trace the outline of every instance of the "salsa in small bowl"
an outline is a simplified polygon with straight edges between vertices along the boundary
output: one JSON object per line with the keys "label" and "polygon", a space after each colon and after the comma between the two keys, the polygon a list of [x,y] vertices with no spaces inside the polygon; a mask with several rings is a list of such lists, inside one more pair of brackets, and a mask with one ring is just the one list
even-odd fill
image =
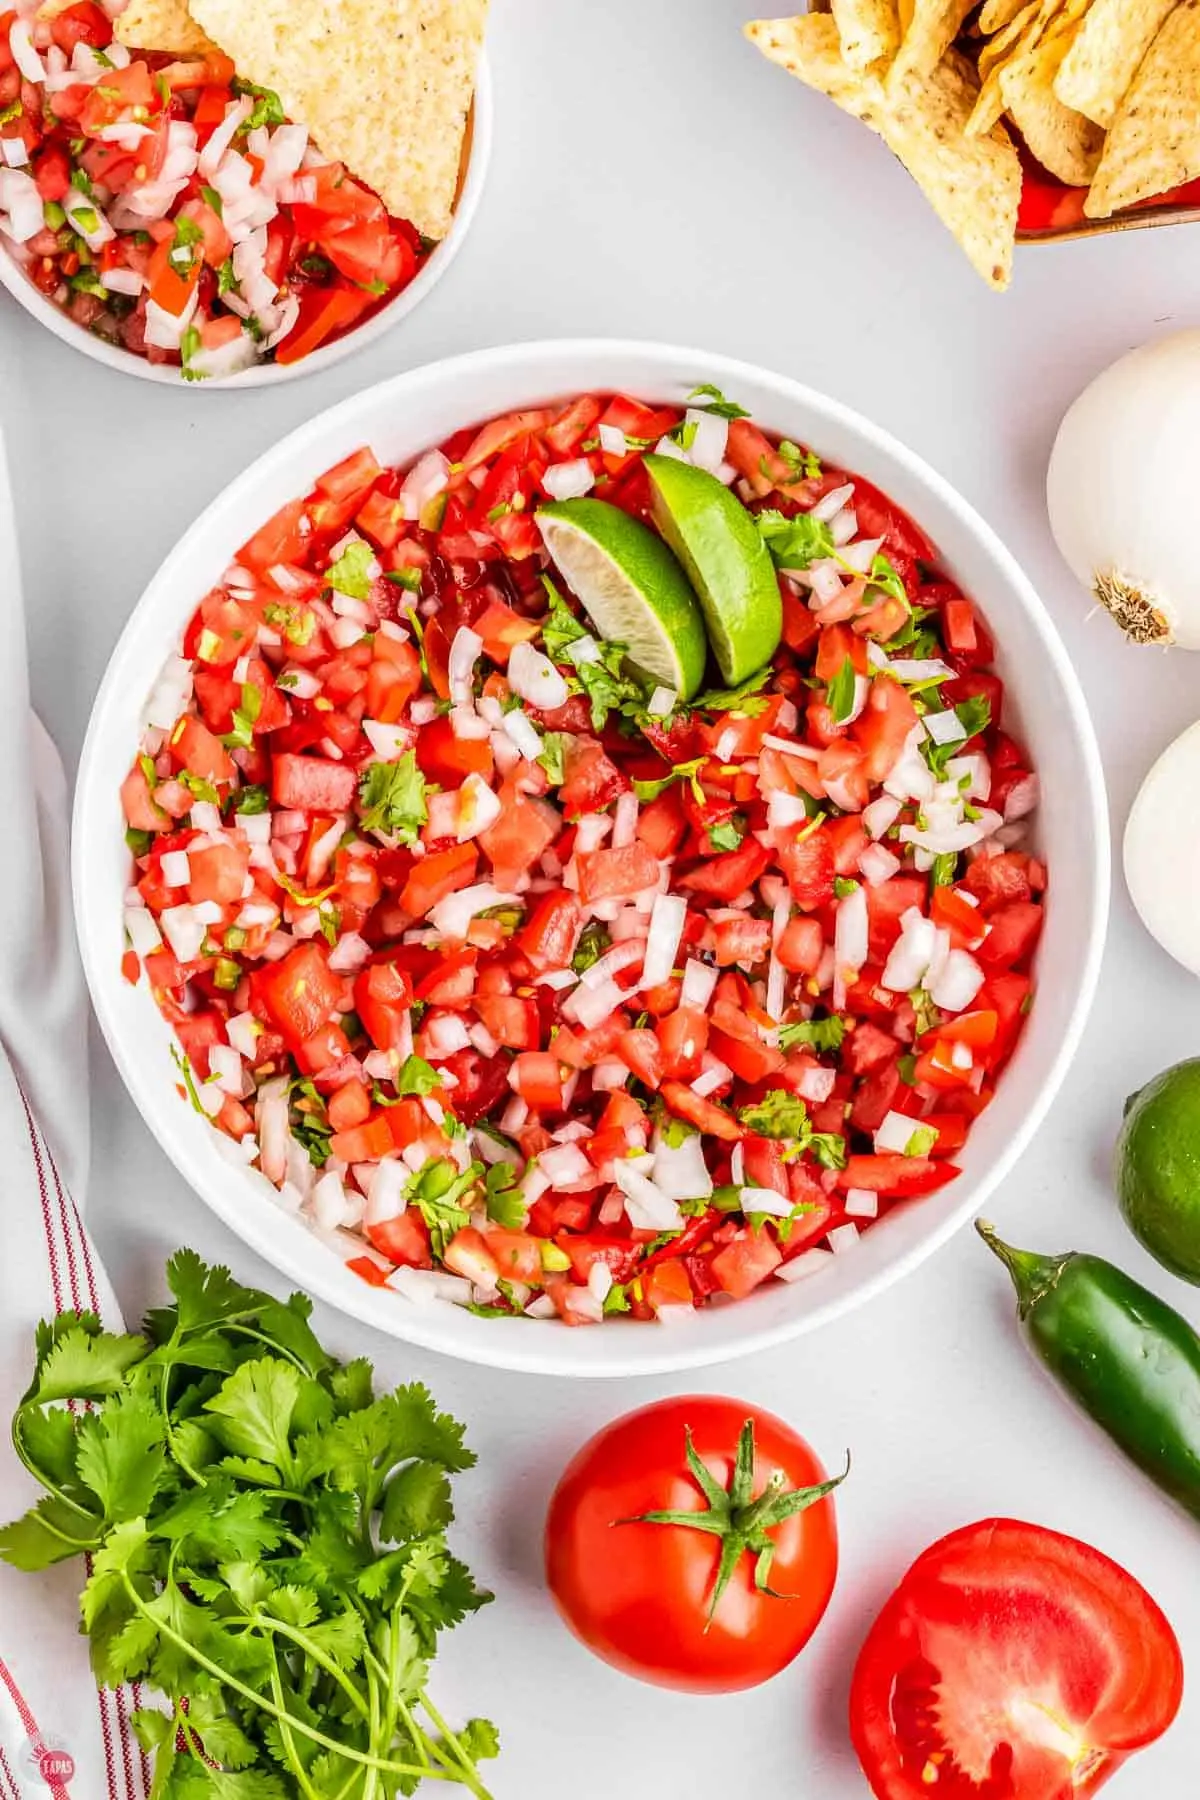
{"label": "salsa in small bowl", "polygon": [[[85,753],[76,869],[82,919],[94,858],[122,871],[124,944],[81,923],[98,1009],[141,1106],[222,1214],[276,1256],[320,1259],[325,1292],[388,1330],[519,1367],[642,1368],[713,1358],[793,1330],[893,1274],[951,1228],[1027,1135],[1093,978],[1102,833],[1086,747],[1073,808],[1054,796],[1053,767],[1077,757],[1077,706],[1037,611],[1005,603],[1006,567],[937,548],[916,514],[954,542],[955,514],[863,426],[772,377],[670,353],[551,347],[464,359],[351,402],[267,483],[225,517],[199,564],[184,545],[159,587],[156,661],[137,653],[144,712],[117,690],[123,645],[92,725],[105,747],[105,844],[90,822],[99,761]],[[153,1079],[126,1022],[158,1007]],[[1033,961],[1044,923],[1059,956],[1046,992]],[[763,561],[777,613],[764,650],[764,612]],[[763,602],[740,617],[735,589]],[[120,787],[127,845],[112,816]]]}
{"label": "salsa in small bowl", "polygon": [[239,80],[231,60],[216,50],[182,57],[129,49],[113,39],[113,22],[93,0],[78,0],[45,21],[25,5],[0,15],[0,282],[61,338],[111,366],[161,382],[241,387],[312,372],[370,341],[412,311],[452,260],[475,212],[490,147],[490,98],[482,65],[464,147],[462,183],[450,231],[439,244],[423,237],[411,223],[390,217],[382,201],[339,162],[321,156],[304,127],[288,121],[275,93]]}

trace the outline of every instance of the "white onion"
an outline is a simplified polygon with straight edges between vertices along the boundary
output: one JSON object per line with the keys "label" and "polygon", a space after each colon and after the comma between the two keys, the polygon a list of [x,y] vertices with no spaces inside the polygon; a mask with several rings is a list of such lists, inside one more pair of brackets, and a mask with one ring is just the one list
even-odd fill
{"label": "white onion", "polygon": [[774,1275],[785,1282],[792,1283],[819,1273],[833,1264],[835,1258],[831,1252],[820,1248],[814,1248],[787,1260],[777,1266],[774,1271]]}
{"label": "white onion", "polygon": [[710,1064],[689,1084],[692,1092],[701,1098],[706,1098],[732,1081],[732,1071],[718,1060]]}
{"label": "white onion", "polygon": [[423,1027],[430,1055],[435,1060],[447,1057],[469,1047],[470,1040],[465,1023],[457,1013],[433,1013]]}
{"label": "white onion", "polygon": [[[500,797],[476,771],[466,776],[456,795],[447,796],[455,803],[453,834],[459,842],[469,841],[490,827],[499,818],[502,808]],[[432,799],[443,798],[434,795]]]}
{"label": "white onion", "polygon": [[481,883],[459,890],[440,901],[431,909],[428,916],[435,929],[444,937],[464,939],[472,919],[482,912],[498,906],[521,905],[520,896],[500,890],[488,883]]}
{"label": "white onion", "polygon": [[266,1083],[259,1090],[256,1108],[256,1128],[261,1150],[260,1161],[263,1172],[278,1186],[285,1178],[289,1137],[288,1122],[288,1083],[286,1078],[276,1078]]}
{"label": "white onion", "polygon": [[832,1228],[826,1235],[826,1240],[835,1256],[849,1251],[855,1247],[859,1240],[859,1229],[853,1222],[847,1222]]}
{"label": "white onion", "polygon": [[373,760],[381,762],[395,762],[414,744],[414,733],[412,728],[404,724],[385,722],[364,718],[361,727],[372,747],[374,754]]}
{"label": "white onion", "polygon": [[687,454],[694,465],[715,475],[724,461],[728,437],[729,422],[715,413],[689,408],[685,416],[685,424],[695,427]]}
{"label": "white onion", "polygon": [[885,540],[880,538],[858,540],[843,547],[841,555],[842,562],[856,573],[865,576],[870,574],[875,557],[881,549]]}
{"label": "white onion", "polygon": [[843,1208],[848,1217],[871,1219],[877,1217],[879,1204],[878,1194],[870,1190],[852,1188],[847,1191],[843,1200]]}
{"label": "white onion", "polygon": [[0,168],[0,212],[7,214],[7,222],[4,226],[5,233],[17,243],[24,243],[44,228],[44,209],[42,200],[33,178],[20,169]]}
{"label": "white onion", "polygon": [[589,1177],[593,1178],[591,1185],[599,1185],[600,1179],[586,1156],[573,1142],[556,1145],[541,1152],[538,1158],[539,1167],[554,1190],[579,1184]]}
{"label": "white onion", "polygon": [[962,1012],[971,1005],[984,982],[984,971],[968,951],[953,948],[948,954],[943,967],[935,980],[930,982],[930,993],[935,1005],[948,1012]]}
{"label": "white onion", "polygon": [[656,718],[664,718],[670,716],[678,702],[678,693],[660,684],[654,688],[647,705],[647,715]]}
{"label": "white onion", "polygon": [[1077,577],[1133,642],[1200,648],[1200,602],[1193,535],[1196,447],[1200,440],[1200,329],[1193,328],[1156,339],[1119,359],[1084,390],[1063,419],[1050,461],[1047,488],[1050,522],[1060,550]]}
{"label": "white onion", "polygon": [[[955,785],[957,791],[971,801],[987,800],[991,790],[991,769],[987,758],[981,751],[973,751],[950,759],[946,766],[947,775]],[[1014,786],[1013,793],[1022,785],[1018,783]],[[1036,781],[1036,777],[1029,777],[1030,780]],[[962,787],[964,780],[967,785]]]}
{"label": "white onion", "polygon": [[226,1023],[226,1034],[232,1047],[247,1061],[253,1062],[256,1052],[257,1039],[261,1034],[263,1028],[249,1011],[230,1017]]}
{"label": "white onion", "polygon": [[1040,799],[1040,785],[1038,776],[1032,773],[1015,782],[1004,802],[1003,815],[1006,824],[1025,818],[1037,809]]}
{"label": "white onion", "polygon": [[636,794],[631,790],[621,794],[616,801],[611,842],[614,848],[626,847],[635,841],[640,806]]}
{"label": "white onion", "polygon": [[[613,1165],[614,1181],[625,1197],[625,1211],[634,1228],[658,1232],[682,1230],[683,1217],[677,1204],[650,1179],[648,1171],[654,1165],[649,1157],[618,1158]],[[646,1172],[642,1171],[638,1164],[645,1164]]]}
{"label": "white onion", "polygon": [[163,853],[160,859],[160,868],[164,884],[171,888],[183,888],[188,886],[191,878],[190,864],[186,850]]}
{"label": "white onion", "polygon": [[569,694],[565,678],[549,659],[527,642],[514,645],[509,658],[508,677],[510,685],[520,698],[542,710],[553,710],[565,704]]}
{"label": "white onion", "polygon": [[18,168],[29,164],[30,160],[29,152],[22,138],[18,137],[0,139],[0,152],[3,156],[3,160],[9,167]]}
{"label": "white onion", "polygon": [[598,1260],[592,1264],[588,1274],[587,1285],[589,1292],[595,1300],[602,1304],[611,1290],[614,1280],[612,1271],[606,1263]]}
{"label": "white onion", "polygon": [[419,1269],[406,1265],[399,1265],[387,1276],[386,1285],[418,1305],[433,1305],[442,1302],[465,1306],[473,1302],[472,1282],[461,1277],[436,1270]]}
{"label": "white onion", "polygon": [[593,986],[585,986],[581,981],[563,1004],[563,1015],[585,1030],[591,1030],[608,1018],[622,1002],[625,996],[615,982],[610,979]]}
{"label": "white onion", "polygon": [[546,490],[555,500],[564,500],[583,496],[589,492],[594,485],[595,476],[586,457],[575,460],[551,465],[544,473],[543,484]]}
{"label": "white onion", "polygon": [[208,180],[215,174],[236,133],[252,112],[254,103],[250,96],[245,95],[227,105],[224,118],[208,139],[198,158],[198,170]]}
{"label": "white onion", "polygon": [[867,961],[869,945],[869,924],[866,891],[863,887],[858,887],[838,902],[836,915],[834,950],[837,968],[843,972],[857,972]]}
{"label": "white onion", "polygon": [[852,500],[854,492],[853,483],[848,483],[832,490],[817,502],[811,510],[811,516],[818,520],[828,523]]}
{"label": "white onion", "polygon": [[874,1133],[874,1147],[877,1154],[907,1154],[907,1148],[915,1133],[922,1129],[920,1121],[908,1115],[890,1109]]}
{"label": "white onion", "polygon": [[400,1215],[406,1209],[411,1171],[398,1157],[386,1157],[374,1166],[370,1178],[362,1221],[366,1226],[377,1225]]}
{"label": "white onion", "polygon": [[694,1008],[700,1011],[706,1011],[719,978],[718,969],[693,958],[689,958],[685,964],[680,997],[680,1006]]}
{"label": "white onion", "polygon": [[968,734],[956,710],[948,708],[942,711],[932,711],[926,714],[924,720],[927,733],[934,742],[940,745],[945,745],[966,740]]}
{"label": "white onion", "polygon": [[149,956],[161,946],[162,938],[153,916],[145,905],[126,906],[124,917],[125,929],[134,952],[141,957]]}
{"label": "white onion", "polygon": [[640,986],[644,988],[656,987],[670,979],[687,917],[687,902],[682,897],[661,893],[656,895],[651,914]]}
{"label": "white onion", "polygon": [[622,429],[602,422],[598,427],[597,436],[602,449],[608,454],[616,456],[624,456],[628,449],[626,435]]}
{"label": "white onion", "polygon": [[928,969],[936,948],[937,930],[933,922],[913,908],[904,915],[900,934],[890,952],[880,979],[880,985],[893,992],[909,992],[920,985]]}
{"label": "white onion", "polygon": [[791,1214],[792,1204],[789,1198],[782,1195],[774,1189],[749,1186],[742,1188],[741,1197],[742,1210],[746,1213],[764,1213],[774,1216],[785,1217]]}
{"label": "white onion", "polygon": [[33,46],[31,24],[27,18],[14,17],[9,32],[9,48],[14,61],[22,76],[29,82],[40,85],[45,81],[47,70]]}
{"label": "white onion", "polygon": [[900,840],[935,855],[959,853],[986,839],[1004,823],[1001,815],[983,808],[977,821],[964,820],[956,824],[942,824],[923,831],[913,825],[902,825],[899,832]]}
{"label": "white onion", "polygon": [[857,515],[851,507],[844,507],[830,521],[830,532],[834,543],[839,549],[848,544],[856,537],[858,529]]}
{"label": "white onion", "polygon": [[501,728],[512,743],[526,760],[535,762],[544,747],[542,737],[533,723],[521,709],[514,707],[502,717]]}
{"label": "white onion", "polygon": [[451,699],[457,704],[470,704],[472,699],[473,679],[475,664],[483,650],[483,641],[477,633],[468,627],[460,625],[450,646],[448,661],[448,676]]}
{"label": "white onion", "polygon": [[371,954],[371,947],[358,933],[351,931],[343,934],[330,954],[328,961],[329,968],[335,973],[355,973],[365,965]]}
{"label": "white onion", "polygon": [[818,1065],[804,1070],[797,1081],[796,1086],[800,1097],[809,1102],[819,1105],[829,1100],[832,1096],[837,1076],[836,1069]]}
{"label": "white onion", "polygon": [[871,843],[860,855],[858,866],[861,873],[868,885],[874,887],[883,885],[901,869],[901,860],[881,844]]}
{"label": "white onion", "polygon": [[616,975],[642,961],[645,950],[641,942],[627,938],[612,947],[582,974],[581,983],[584,987],[595,988],[609,984]]}
{"label": "white onion", "polygon": [[653,1141],[653,1181],[658,1190],[672,1200],[706,1199],[713,1193],[713,1181],[704,1156],[704,1142],[700,1132],[690,1132],[677,1147],[672,1145],[656,1130]]}
{"label": "white onion", "polygon": [[434,450],[423,455],[409,472],[400,488],[399,499],[404,519],[416,521],[429,503],[444,491],[449,481],[449,465],[442,452]]}
{"label": "white onion", "polygon": [[160,918],[160,926],[176,959],[184,963],[195,960],[199,955],[206,935],[207,927],[197,907],[186,904],[163,909]]}

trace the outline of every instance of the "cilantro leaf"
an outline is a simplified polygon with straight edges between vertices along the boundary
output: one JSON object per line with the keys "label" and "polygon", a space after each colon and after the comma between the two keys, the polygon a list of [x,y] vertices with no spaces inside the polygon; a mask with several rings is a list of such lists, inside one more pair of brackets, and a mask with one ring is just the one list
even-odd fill
{"label": "cilantro leaf", "polygon": [[709,382],[696,387],[688,396],[689,403],[697,408],[731,421],[751,416],[748,411],[725,397],[719,388]]}
{"label": "cilantro leaf", "polygon": [[611,938],[606,926],[600,920],[589,920],[581,934],[572,961],[574,973],[581,974],[596,963],[611,945]]}
{"label": "cilantro leaf", "polygon": [[873,588],[877,588],[890,597],[907,604],[907,593],[900,575],[886,555],[880,552],[873,557],[868,584]]}
{"label": "cilantro leaf", "polygon": [[143,1338],[131,1336],[117,1336],[98,1330],[89,1330],[82,1322],[69,1324],[40,1362],[35,1382],[26,1398],[40,1405],[63,1399],[98,1400],[120,1391],[127,1370],[146,1355],[149,1347]]}
{"label": "cilantro leaf", "polygon": [[777,446],[777,454],[784,463],[787,473],[787,480],[792,483],[805,479],[814,480],[819,478],[822,472],[820,461],[813,451],[804,449],[786,438],[781,440]]}
{"label": "cilantro leaf", "polygon": [[742,1108],[738,1115],[742,1124],[757,1136],[774,1139],[804,1139],[811,1131],[807,1107],[804,1100],[784,1090],[771,1089],[761,1103]]}
{"label": "cilantro leaf", "polygon": [[552,732],[543,737],[542,748],[537,760],[544,770],[553,786],[561,786],[565,778],[565,757],[573,742],[572,738],[567,734]]}
{"label": "cilantro leaf", "polygon": [[109,1397],[100,1409],[81,1420],[77,1438],[77,1470],[80,1481],[96,1495],[107,1519],[116,1522],[145,1515],[165,1475],[164,1419],[158,1406],[146,1395],[127,1390]]}
{"label": "cilantro leaf", "polygon": [[443,1086],[443,1078],[437,1069],[420,1056],[413,1054],[408,1057],[400,1069],[395,1082],[397,1094],[401,1096],[426,1095]]}
{"label": "cilantro leaf", "polygon": [[756,515],[757,526],[777,568],[804,570],[814,562],[833,557],[836,549],[830,525],[809,513],[799,513],[790,519],[776,510],[765,510]]}
{"label": "cilantro leaf", "polygon": [[713,850],[721,852],[736,850],[744,840],[745,835],[744,822],[739,824],[739,819],[743,819],[743,815],[735,815],[735,817],[709,828],[707,832],[708,841]]}
{"label": "cilantro leaf", "polygon": [[327,568],[325,578],[330,587],[348,597],[365,600],[369,597],[371,586],[371,568],[375,561],[374,552],[369,544],[359,538],[348,543],[339,558]]}
{"label": "cilantro leaf", "polygon": [[428,818],[425,778],[417,763],[415,753],[409,750],[395,762],[370,764],[364,772],[359,787],[362,828],[396,838],[402,844],[414,844]]}
{"label": "cilantro leaf", "polygon": [[514,1164],[501,1161],[488,1166],[485,1178],[485,1194],[487,1215],[490,1221],[505,1230],[519,1231],[524,1229],[528,1214],[527,1204],[518,1184]]}
{"label": "cilantro leaf", "polygon": [[756,716],[765,709],[767,702],[760,691],[772,676],[772,669],[768,665],[750,676],[734,688],[708,690],[698,695],[691,704],[695,709],[725,712],[730,711],[749,717]]}
{"label": "cilantro leaf", "polygon": [[300,1389],[300,1374],[290,1365],[264,1356],[242,1364],[206,1404],[206,1411],[215,1416],[211,1429],[228,1450],[266,1462],[282,1470],[290,1465],[289,1429]]}
{"label": "cilantro leaf", "polygon": [[786,1051],[801,1046],[810,1048],[819,1053],[835,1053],[840,1050],[846,1033],[846,1021],[838,1015],[831,1015],[822,1019],[811,1019],[781,1026],[779,1034],[779,1046]]}
{"label": "cilantro leaf", "polygon": [[826,701],[834,722],[840,724],[846,722],[853,713],[857,690],[857,678],[852,658],[847,654],[833,679],[828,683]]}

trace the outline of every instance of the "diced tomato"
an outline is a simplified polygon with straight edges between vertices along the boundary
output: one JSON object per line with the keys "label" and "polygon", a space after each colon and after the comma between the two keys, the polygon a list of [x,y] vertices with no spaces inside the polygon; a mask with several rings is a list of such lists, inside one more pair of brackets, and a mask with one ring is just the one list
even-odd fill
{"label": "diced tomato", "polygon": [[444,716],[433,720],[423,726],[416,742],[416,755],[418,763],[428,780],[447,786],[457,786],[467,774],[477,774],[490,781],[493,772],[494,761],[489,739],[456,737],[450,717]]}
{"label": "diced tomato", "polygon": [[[369,1116],[365,1122],[352,1128],[333,1134],[329,1140],[331,1153],[346,1163],[363,1163],[379,1161],[392,1153],[394,1146],[391,1127],[386,1110],[380,1109]],[[377,1240],[372,1239],[378,1249],[383,1247]]]}
{"label": "diced tomato", "polygon": [[709,1035],[709,1022],[706,1015],[693,1007],[679,1007],[659,1020],[656,1029],[660,1049],[663,1075],[686,1083],[699,1074]]}
{"label": "diced tomato", "polygon": [[475,845],[467,843],[428,855],[415,864],[400,897],[401,906],[415,917],[423,917],[441,900],[471,883],[479,859]]}
{"label": "diced tomato", "polygon": [[559,1110],[562,1105],[562,1086],[561,1065],[557,1056],[546,1052],[521,1052],[513,1059],[511,1083],[530,1106],[540,1109]]}
{"label": "diced tomato", "polygon": [[686,835],[687,825],[677,787],[672,787],[640,809],[637,828],[637,836],[656,860],[663,861],[673,857]]}
{"label": "diced tomato", "polygon": [[580,901],[585,904],[608,898],[630,898],[657,885],[660,866],[643,843],[637,842],[618,849],[604,848],[577,857]]}
{"label": "diced tomato", "polygon": [[219,739],[197,718],[189,716],[182,718],[169,739],[171,753],[177,767],[205,781],[220,786],[232,782],[236,773],[235,765]]}
{"label": "diced tomato", "polygon": [[153,832],[161,830],[167,821],[165,815],[152,798],[150,785],[142,768],[136,763],[122,783],[120,794],[121,802],[127,824],[135,830]]}
{"label": "diced tomato", "polygon": [[333,1131],[339,1132],[364,1122],[372,1109],[366,1085],[360,1081],[351,1081],[331,1095],[327,1103],[327,1116]]}
{"label": "diced tomato", "polygon": [[719,854],[701,863],[682,877],[679,885],[711,896],[715,899],[727,903],[736,899],[766,871],[772,861],[770,852],[753,838],[748,838],[737,849]]}
{"label": "diced tomato", "polygon": [[862,1021],[846,1039],[842,1060],[845,1067],[855,1076],[867,1074],[895,1057],[897,1049],[896,1039],[868,1021]]}
{"label": "diced tomato", "polygon": [[475,1001],[475,1007],[481,1022],[497,1043],[508,1049],[529,1050],[535,1047],[538,1040],[539,1018],[537,1004],[533,999],[510,995],[477,995]]}
{"label": "diced tomato", "polygon": [[848,1158],[846,1167],[838,1174],[838,1187],[844,1191],[855,1188],[899,1198],[921,1195],[932,1192],[954,1178],[960,1171],[952,1165],[935,1163],[927,1158],[890,1154],[875,1155],[853,1155]]}
{"label": "diced tomato", "polygon": [[887,675],[879,675],[872,681],[865,711],[852,727],[852,732],[864,755],[863,772],[868,782],[874,785],[884,781],[893,769],[918,718],[914,704],[906,688]]}
{"label": "diced tomato", "polygon": [[971,863],[961,885],[978,899],[981,911],[986,915],[998,907],[1027,902],[1033,897],[1029,874],[1029,859],[1017,853],[1007,852],[991,857],[979,857]]}
{"label": "diced tomato", "polygon": [[766,1226],[758,1231],[745,1227],[721,1250],[712,1258],[712,1269],[722,1290],[735,1298],[743,1298],[754,1290],[779,1266],[783,1259],[778,1242]]}
{"label": "diced tomato", "polygon": [[832,846],[829,837],[820,828],[780,844],[778,856],[794,900],[803,911],[810,912],[828,904],[833,897],[835,872]]}
{"label": "diced tomato", "polygon": [[939,886],[933,890],[930,905],[930,916],[936,924],[950,932],[954,947],[973,948],[978,944],[986,928],[986,923],[978,907],[970,903],[954,888]]}
{"label": "diced tomato", "polygon": [[876,887],[867,886],[869,934],[869,958],[872,963],[883,964],[900,934],[902,915],[912,908],[923,909],[927,888],[926,880],[916,875],[898,875]]}
{"label": "diced tomato", "polygon": [[694,1093],[691,1088],[680,1082],[669,1080],[662,1083],[660,1093],[669,1110],[701,1131],[726,1141],[738,1141],[744,1136],[744,1129],[731,1115],[718,1106]]}
{"label": "diced tomato", "polygon": [[319,1027],[310,1037],[293,1047],[293,1051],[302,1073],[317,1077],[343,1063],[350,1054],[349,1042],[340,1024],[331,1021]]}
{"label": "diced tomato", "polygon": [[388,1052],[397,1049],[406,1031],[406,1017],[413,998],[413,990],[408,975],[394,963],[383,961],[369,965],[357,975],[354,985],[355,1008],[366,1032],[377,1049]]}
{"label": "diced tomato", "polygon": [[692,1304],[692,1288],[684,1262],[678,1258],[669,1258],[653,1266],[643,1279],[643,1289],[646,1302],[655,1312],[666,1306]]}
{"label": "diced tomato", "polygon": [[494,824],[481,833],[478,841],[492,862],[496,884],[504,890],[519,878],[539,860],[558,834],[561,823],[551,807],[519,792],[513,783],[506,781],[500,787],[501,812]]}
{"label": "diced tomato", "polygon": [[1006,970],[1024,962],[1030,957],[1037,942],[1044,922],[1044,907],[1031,902],[1017,902],[989,913],[987,935],[973,953],[986,970]]}
{"label": "diced tomato", "polygon": [[283,1035],[289,1046],[294,1049],[328,1021],[341,995],[341,979],[328,968],[328,947],[311,940],[298,946],[279,962],[261,969],[253,979],[257,995],[270,1020]]}
{"label": "diced tomato", "polygon": [[189,875],[188,898],[193,903],[211,902],[223,907],[240,902],[249,864],[249,846],[226,842],[198,849],[193,847],[188,850]]}
{"label": "diced tomato", "polygon": [[579,818],[582,814],[605,811],[629,786],[628,780],[610,759],[599,742],[589,737],[575,737],[565,756],[565,778],[559,793],[559,801],[568,819]]}
{"label": "diced tomato", "polygon": [[413,1207],[390,1219],[368,1224],[364,1227],[365,1234],[374,1248],[396,1265],[426,1268],[432,1267],[429,1232],[419,1212]]}
{"label": "diced tomato", "polygon": [[357,790],[357,772],[343,764],[321,757],[280,753],[275,756],[272,766],[272,798],[277,805],[287,809],[337,814],[348,810],[353,804]]}
{"label": "diced tomato", "polygon": [[657,1089],[662,1079],[662,1057],[658,1039],[654,1032],[648,1029],[631,1029],[623,1032],[616,1046],[617,1053],[636,1078],[649,1088]]}
{"label": "diced tomato", "polygon": [[514,941],[539,971],[569,968],[583,925],[583,914],[573,895],[565,891],[547,893],[537,901]]}
{"label": "diced tomato", "polygon": [[558,456],[567,457],[585,437],[592,432],[601,415],[601,404],[592,396],[582,396],[563,409],[546,428],[543,435],[548,446]]}
{"label": "diced tomato", "polygon": [[810,917],[790,919],[786,924],[776,947],[776,954],[783,967],[791,973],[814,974],[819,965],[824,945],[824,935],[819,921]]}

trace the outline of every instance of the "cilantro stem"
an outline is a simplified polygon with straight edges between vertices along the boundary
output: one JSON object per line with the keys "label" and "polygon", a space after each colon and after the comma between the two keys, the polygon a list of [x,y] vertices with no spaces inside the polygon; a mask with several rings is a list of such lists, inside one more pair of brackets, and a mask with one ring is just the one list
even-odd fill
{"label": "cilantro stem", "polygon": [[[218,1682],[273,1718],[338,1756],[384,1773],[463,1781],[456,1773],[387,1760],[338,1742],[270,1701],[213,1661],[149,1609],[131,1581],[127,1570],[122,1569],[121,1578],[128,1599],[138,1613],[151,1621],[158,1633],[167,1639]],[[473,1766],[463,1762],[470,1778],[466,1783],[480,1800],[491,1800],[479,1785]],[[425,1706],[436,1722],[437,1716],[427,1700]]]}
{"label": "cilantro stem", "polygon": [[171,1365],[167,1364],[163,1368],[159,1394],[159,1408],[163,1419],[166,1440],[173,1458],[197,1486],[204,1488],[207,1484],[204,1477],[191,1466],[181,1452],[172,1426],[168,1401],[168,1390]]}
{"label": "cilantro stem", "polygon": [[[458,1738],[438,1711],[426,1693],[422,1690],[420,1702],[449,1747],[455,1760],[465,1775],[465,1783],[480,1800],[488,1800],[487,1792],[481,1785],[477,1769],[464,1750]],[[431,1768],[429,1774],[437,1774]]]}
{"label": "cilantro stem", "polygon": [[306,1800],[321,1800],[308,1778],[303,1765],[297,1753],[290,1726],[290,1718],[283,1703],[285,1699],[276,1656],[272,1645],[271,1659],[271,1689],[279,1710],[280,1736],[292,1767],[292,1772]]}
{"label": "cilantro stem", "polygon": [[253,1615],[244,1615],[245,1622],[280,1634],[301,1649],[305,1657],[320,1666],[344,1691],[348,1699],[364,1720],[368,1718],[368,1710],[358,1690],[336,1663],[304,1632],[283,1621],[256,1611]]}

